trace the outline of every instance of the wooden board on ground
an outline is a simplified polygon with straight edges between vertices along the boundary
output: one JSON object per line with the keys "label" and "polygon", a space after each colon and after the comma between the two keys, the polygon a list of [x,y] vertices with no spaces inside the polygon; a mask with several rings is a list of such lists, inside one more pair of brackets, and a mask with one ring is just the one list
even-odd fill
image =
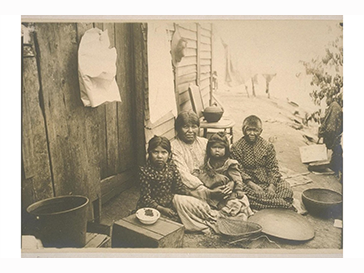
{"label": "wooden board on ground", "polygon": [[86,243],[85,248],[102,248],[109,247],[111,246],[111,242],[110,237],[104,234],[92,233],[87,233],[86,236]]}
{"label": "wooden board on ground", "polygon": [[319,161],[323,161],[328,160],[327,147],[323,144],[318,144],[316,145],[311,145],[299,147],[300,154],[302,163],[307,163]]}

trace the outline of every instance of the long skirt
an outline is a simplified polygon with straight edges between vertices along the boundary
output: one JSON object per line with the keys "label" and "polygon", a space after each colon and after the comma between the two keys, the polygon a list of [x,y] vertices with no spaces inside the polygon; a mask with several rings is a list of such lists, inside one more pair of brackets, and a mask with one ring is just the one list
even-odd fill
{"label": "long skirt", "polygon": [[209,232],[209,227],[214,229],[216,225],[216,221],[219,221],[219,218],[226,218],[239,216],[241,221],[247,221],[248,217],[252,215],[253,213],[250,208],[249,203],[247,195],[240,199],[234,198],[228,200],[223,207],[219,210],[211,207],[206,201],[198,199],[194,197],[190,196],[179,195],[175,195],[172,202],[174,207],[175,208],[182,223],[185,227],[186,231],[194,232],[199,231],[204,233]]}
{"label": "long skirt", "polygon": [[212,210],[208,204],[208,203],[204,201],[191,196],[179,195],[175,195],[173,199],[173,204],[183,225],[185,226],[186,231],[196,232],[197,231],[205,232],[209,230],[209,221],[211,221],[210,216],[216,215],[216,211]]}
{"label": "long skirt", "polygon": [[259,193],[253,190],[253,189],[246,185],[243,186],[243,190],[248,197],[251,208],[257,210],[265,209],[270,208],[278,208],[293,209],[293,192],[289,184],[289,183],[282,181],[277,184],[275,193],[273,194],[267,192],[268,184],[258,184],[264,191],[263,193]]}

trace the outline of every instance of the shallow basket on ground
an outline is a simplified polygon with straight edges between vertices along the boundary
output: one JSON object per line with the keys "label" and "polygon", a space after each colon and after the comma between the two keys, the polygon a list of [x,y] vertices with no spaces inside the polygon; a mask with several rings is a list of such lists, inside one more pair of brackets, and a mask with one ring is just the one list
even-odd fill
{"label": "shallow basket on ground", "polygon": [[329,189],[321,188],[312,188],[305,190],[302,194],[302,200],[308,212],[313,215],[323,218],[331,218],[340,217],[342,212],[342,195],[339,193]]}
{"label": "shallow basket on ground", "polygon": [[218,218],[217,223],[217,227],[220,233],[227,236],[238,237],[246,237],[254,235],[261,232],[262,228],[260,225],[252,222],[243,221],[240,219]]}

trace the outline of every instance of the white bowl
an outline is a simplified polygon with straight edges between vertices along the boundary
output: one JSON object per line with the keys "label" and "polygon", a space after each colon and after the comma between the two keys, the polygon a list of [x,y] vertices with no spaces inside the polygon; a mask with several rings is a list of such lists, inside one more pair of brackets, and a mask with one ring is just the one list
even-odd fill
{"label": "white bowl", "polygon": [[160,212],[157,210],[153,208],[141,208],[136,212],[136,216],[139,220],[142,223],[148,225],[154,224],[159,218],[160,216]]}

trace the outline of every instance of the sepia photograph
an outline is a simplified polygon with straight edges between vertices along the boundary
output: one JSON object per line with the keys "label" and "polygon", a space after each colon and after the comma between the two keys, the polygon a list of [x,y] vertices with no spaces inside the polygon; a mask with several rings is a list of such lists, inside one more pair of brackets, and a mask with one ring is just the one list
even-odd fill
{"label": "sepia photograph", "polygon": [[202,256],[214,253],[215,257],[274,254],[281,255],[343,257],[343,115],[344,96],[343,57],[343,31],[345,23],[343,16],[264,16],[241,19],[181,18],[151,19],[105,16],[101,17],[22,16],[21,23],[21,257],[58,257],[69,254],[102,254],[109,257],[160,255],[165,257]]}

